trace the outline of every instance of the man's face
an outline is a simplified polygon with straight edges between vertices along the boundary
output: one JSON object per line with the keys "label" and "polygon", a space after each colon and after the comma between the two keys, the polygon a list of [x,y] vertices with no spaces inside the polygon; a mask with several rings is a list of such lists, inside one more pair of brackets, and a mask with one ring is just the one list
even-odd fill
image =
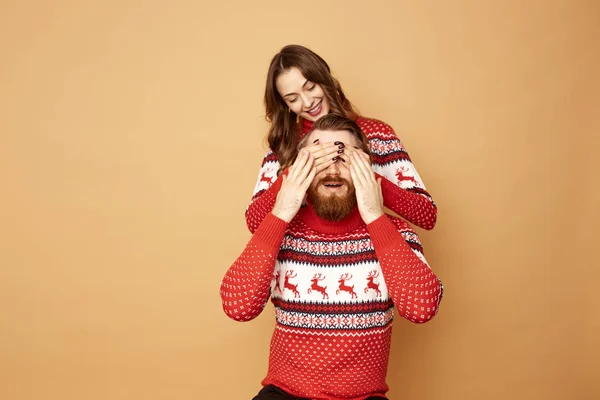
{"label": "man's face", "polygon": [[[349,169],[342,160],[338,160],[315,176],[307,192],[308,198],[315,211],[321,218],[336,221],[346,218],[352,211],[356,205],[356,200],[354,187]],[[318,138],[320,143],[340,141],[346,144],[346,147],[351,146],[361,147],[361,143],[349,131],[317,131],[311,133],[309,138],[307,138],[307,143],[311,143]]]}

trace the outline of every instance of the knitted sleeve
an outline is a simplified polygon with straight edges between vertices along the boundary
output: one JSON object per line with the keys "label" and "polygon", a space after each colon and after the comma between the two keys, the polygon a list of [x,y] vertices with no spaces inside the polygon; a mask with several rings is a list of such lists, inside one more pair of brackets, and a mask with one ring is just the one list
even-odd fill
{"label": "knitted sleeve", "polygon": [[277,176],[277,172],[280,167],[279,161],[277,157],[270,149],[263,160],[250,204],[248,206],[245,213],[246,224],[251,233],[255,232],[268,213],[270,213],[275,203],[276,198],[282,183],[282,178]]}
{"label": "knitted sleeve", "polygon": [[223,309],[228,317],[238,321],[249,321],[258,316],[264,308],[270,296],[270,288],[273,276],[276,260],[287,226],[286,222],[269,213],[254,234],[242,253],[230,267],[221,281],[220,292]]}
{"label": "knitted sleeve", "polygon": [[410,222],[424,229],[430,230],[435,226],[437,215],[437,208],[412,162],[405,148],[392,128],[385,123],[374,119],[360,118],[357,122],[368,138],[373,162],[372,166],[375,173],[382,178],[382,189],[385,206]]}
{"label": "knitted sleeve", "polygon": [[429,266],[423,255],[420,240],[412,228],[405,221],[385,215],[370,223],[367,227],[391,297],[398,310],[400,316],[414,323],[425,323],[436,315],[443,293],[442,283]]}

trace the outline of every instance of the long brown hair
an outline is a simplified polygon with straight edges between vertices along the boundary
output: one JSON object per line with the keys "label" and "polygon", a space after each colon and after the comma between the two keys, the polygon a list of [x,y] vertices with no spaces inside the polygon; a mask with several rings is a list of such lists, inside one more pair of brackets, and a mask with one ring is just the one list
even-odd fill
{"label": "long brown hair", "polygon": [[291,164],[296,155],[300,127],[296,122],[297,116],[289,108],[276,89],[276,81],[279,75],[293,67],[297,67],[306,79],[321,86],[329,105],[329,112],[355,120],[358,116],[350,102],[346,97],[338,81],[332,76],[328,64],[318,55],[309,49],[299,45],[289,45],[282,48],[280,52],[275,55],[271,61],[267,77],[264,102],[266,111],[266,120],[271,123],[267,138],[268,145],[278,158],[281,166],[279,173]]}

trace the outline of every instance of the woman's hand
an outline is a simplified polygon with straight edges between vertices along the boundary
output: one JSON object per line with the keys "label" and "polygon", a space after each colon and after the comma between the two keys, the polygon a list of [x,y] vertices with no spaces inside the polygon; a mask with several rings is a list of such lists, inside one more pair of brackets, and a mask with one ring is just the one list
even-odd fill
{"label": "woman's hand", "polygon": [[370,165],[368,157],[362,150],[354,151],[350,159],[350,171],[356,193],[357,203],[361,217],[367,225],[377,219],[384,214],[382,189],[381,188],[381,178],[376,178],[374,173]]}
{"label": "woman's hand", "polygon": [[345,145],[341,142],[333,142],[319,143],[318,139],[312,144],[303,148],[311,154],[315,161],[314,164],[317,174],[327,168],[337,160],[337,157],[341,156],[345,151]]}
{"label": "woman's hand", "polygon": [[352,156],[354,153],[359,152],[365,155],[367,161],[370,165],[370,159],[368,155],[362,150],[355,146],[346,146],[343,153],[338,156],[343,162],[345,166],[349,168],[352,163]]}
{"label": "woman's hand", "polygon": [[276,198],[275,204],[272,210],[273,215],[289,223],[297,213],[301,206],[305,195],[308,188],[312,182],[316,173],[314,166],[315,160],[307,149],[301,149],[295,161],[288,170],[288,174],[282,176],[282,184],[279,192]]}

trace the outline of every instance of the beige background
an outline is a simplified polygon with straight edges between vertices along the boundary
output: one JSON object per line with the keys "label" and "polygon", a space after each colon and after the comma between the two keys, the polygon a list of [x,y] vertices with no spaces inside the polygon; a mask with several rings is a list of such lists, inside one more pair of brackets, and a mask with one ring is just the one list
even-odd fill
{"label": "beige background", "polygon": [[436,320],[422,326],[396,321],[388,378],[391,399],[600,399],[599,362],[600,313],[598,288],[599,169],[598,152],[600,125],[600,2],[569,0],[414,2],[405,1],[203,2],[68,1],[26,2],[13,0],[0,3],[0,399],[251,399],[265,373],[269,340],[274,321],[271,304],[257,320],[244,324],[229,321],[222,312],[218,294],[219,280],[250,238],[243,219],[265,148],[262,97],[269,59],[286,43],[303,43],[323,55],[361,113],[390,123],[404,142],[440,209],[436,230],[421,233],[429,261],[446,285],[446,296]]}

